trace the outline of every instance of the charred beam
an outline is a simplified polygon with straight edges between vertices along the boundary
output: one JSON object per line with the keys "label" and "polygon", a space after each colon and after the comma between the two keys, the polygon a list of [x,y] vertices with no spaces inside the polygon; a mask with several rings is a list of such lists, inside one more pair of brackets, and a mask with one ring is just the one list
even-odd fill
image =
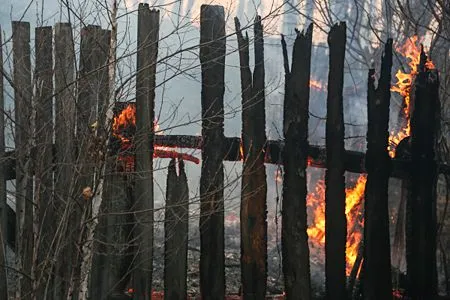
{"label": "charred beam", "polygon": [[414,83],[415,85],[414,109],[411,120],[411,150],[412,154],[411,179],[410,218],[410,238],[407,245],[407,273],[409,284],[409,293],[412,299],[433,299],[437,294],[436,271],[436,197],[435,193],[436,185],[436,166],[434,145],[439,121],[439,78],[436,70],[427,70],[425,66],[427,58],[422,50],[418,74]]}
{"label": "charred beam", "polygon": [[329,52],[329,65],[328,86],[326,132],[326,155],[327,155],[325,179],[326,190],[325,195],[325,204],[326,202],[325,215],[326,222],[325,229],[325,252],[326,256],[325,260],[326,290],[327,299],[346,299],[346,235],[345,194],[345,161],[343,103],[344,66],[346,38],[346,23],[342,22],[333,26],[328,36]]}
{"label": "charred beam", "polygon": [[366,164],[366,168],[368,172],[365,192],[364,221],[364,253],[365,275],[363,287],[364,299],[387,299],[392,297],[390,246],[388,201],[388,188],[391,163],[387,149],[389,137],[389,122],[390,88],[392,61],[392,41],[390,38],[386,44],[381,66],[381,74],[377,88],[375,88],[375,69],[370,69],[368,79],[368,122]]}
{"label": "charred beam", "polygon": [[224,97],[225,85],[224,81],[225,65],[225,12],[223,6],[207,5],[202,5],[200,15],[200,56],[202,79],[201,103],[202,109],[202,165],[200,183],[200,238],[201,247],[200,262],[200,280],[201,298],[205,300],[218,299],[223,299],[225,294],[224,247],[224,184],[223,155],[219,149],[224,149]]}
{"label": "charred beam", "polygon": [[189,193],[186,174],[184,168],[184,162],[179,159],[179,175],[177,175],[175,158],[169,163],[166,190],[166,197],[164,229],[165,235],[164,270],[164,298],[170,300],[185,299],[187,295],[187,267],[188,233],[189,205]]}
{"label": "charred beam", "polygon": [[313,29],[312,23],[305,33],[298,32],[294,45],[292,57],[292,70],[285,69],[285,78],[284,121],[284,129],[285,144],[283,151],[284,176],[283,181],[282,240],[283,262],[283,272],[287,299],[311,299],[311,287],[308,240],[307,231],[307,212],[306,208],[307,186],[306,172],[308,156],[308,143],[309,97],[310,89],[309,85],[311,68],[311,53]]}
{"label": "charred beam", "polygon": [[153,238],[154,214],[153,209],[154,205],[153,190],[153,145],[154,127],[153,123],[154,117],[156,64],[158,49],[160,14],[158,10],[150,9],[149,5],[140,3],[138,12],[137,55],[136,98],[136,134],[134,139],[136,147],[135,169],[136,173],[135,184],[135,199],[134,207],[137,212],[135,216],[136,222],[134,237],[138,242],[136,249],[136,258],[133,276],[135,292],[134,299],[139,300],[149,299],[152,288],[153,260]]}

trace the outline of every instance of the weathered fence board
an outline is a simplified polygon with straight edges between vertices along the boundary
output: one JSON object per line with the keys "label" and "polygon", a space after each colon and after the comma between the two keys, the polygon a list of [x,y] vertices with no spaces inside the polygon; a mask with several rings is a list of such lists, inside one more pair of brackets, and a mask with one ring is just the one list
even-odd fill
{"label": "weathered fence board", "polygon": [[434,298],[437,293],[436,262],[436,200],[435,196],[436,182],[435,140],[439,121],[439,78],[436,70],[426,70],[425,65],[427,58],[422,50],[418,74],[415,81],[414,108],[411,120],[411,148],[412,156],[411,179],[411,191],[409,220],[411,228],[409,243],[407,247],[407,273],[409,284],[409,292],[417,299]]}
{"label": "weathered fence board", "polygon": [[30,24],[27,22],[20,22],[12,21],[13,39],[13,58],[15,114],[15,136],[16,158],[16,191],[15,195],[16,203],[17,234],[16,241],[18,242],[16,246],[16,266],[19,271],[17,282],[17,295],[23,299],[31,299],[32,292],[31,273],[33,250],[33,196],[33,182],[31,172],[31,160],[28,155],[31,150],[31,141],[32,133],[31,118],[32,96],[30,44]]}
{"label": "weathered fence board", "polygon": [[134,231],[137,240],[136,255],[133,277],[135,290],[134,299],[148,299],[152,284],[153,254],[153,230],[154,214],[153,209],[154,205],[153,192],[153,140],[154,128],[153,124],[154,116],[156,62],[158,50],[159,28],[160,15],[158,11],[150,9],[148,4],[140,4],[138,12],[137,55],[136,100],[136,134],[134,139],[136,152],[135,158],[136,164],[135,195],[134,204],[136,223]]}
{"label": "weathered fence board", "polygon": [[325,197],[325,216],[326,220],[325,227],[325,251],[326,255],[325,262],[326,290],[327,299],[346,299],[346,235],[345,192],[344,161],[345,157],[344,140],[343,101],[344,66],[346,39],[346,24],[342,22],[333,26],[330,31],[328,37],[329,51],[329,65],[328,86],[327,109],[326,132],[326,151],[327,155],[325,179],[326,188]]}
{"label": "weathered fence board", "polygon": [[307,185],[306,166],[307,168],[308,146],[309,94],[310,89],[311,55],[313,28],[312,23],[305,33],[298,32],[293,49],[291,71],[289,67],[286,46],[283,38],[283,49],[285,65],[285,87],[284,112],[284,125],[283,129],[285,140],[285,145],[283,149],[283,160],[284,170],[283,185],[282,236],[283,272],[287,299],[311,299],[310,265],[307,229],[307,213],[306,209]]}
{"label": "weathered fence board", "polygon": [[3,66],[3,48],[2,29],[0,25],[0,112],[0,176],[0,265],[0,298],[4,299],[8,299],[7,279],[5,254],[7,242],[6,236],[7,230],[7,199],[5,173],[4,174],[5,164],[4,160],[5,150],[5,127],[4,108],[5,110],[4,101]]}
{"label": "weathered fence board", "polygon": [[390,167],[390,160],[388,152],[389,127],[390,86],[392,62],[392,41],[390,38],[385,45],[385,52],[382,59],[380,76],[377,89],[375,86],[375,70],[370,69],[368,79],[368,94],[367,103],[368,119],[366,168],[368,172],[365,192],[364,213],[364,280],[363,289],[364,299],[388,299],[392,297],[391,269],[389,223],[388,198],[388,191]]}
{"label": "weathered fence board", "polygon": [[200,15],[200,56],[202,79],[201,104],[202,110],[202,165],[200,183],[200,199],[201,203],[199,228],[201,248],[200,261],[200,280],[201,296],[203,300],[223,299],[225,294],[224,247],[224,176],[222,152],[224,148],[224,96],[225,86],[224,82],[225,64],[225,15],[224,6],[202,5]]}
{"label": "weathered fence board", "polygon": [[34,199],[36,216],[35,217],[38,233],[35,248],[37,248],[38,255],[36,265],[38,274],[43,274],[40,280],[37,284],[37,292],[38,298],[45,298],[45,286],[51,275],[51,268],[50,261],[47,257],[51,252],[53,239],[55,235],[57,224],[55,221],[55,207],[52,196],[53,190],[53,160],[52,156],[53,138],[53,48],[53,27],[39,27],[35,29],[35,49],[36,57],[34,82],[35,86],[36,127],[35,134],[36,147],[40,149],[34,163],[35,183]]}
{"label": "weathered fence board", "polygon": [[164,266],[164,298],[170,300],[185,299],[187,295],[187,274],[188,234],[189,208],[189,193],[183,160],[179,160],[178,164],[179,168],[179,175],[177,175],[176,168],[176,160],[172,159],[168,168],[166,191],[165,219],[164,224],[165,239]]}
{"label": "weathered fence board", "polygon": [[73,245],[76,240],[74,236],[69,233],[78,225],[72,213],[75,203],[74,198],[75,178],[75,146],[76,144],[74,130],[75,126],[76,98],[74,91],[75,69],[75,55],[71,24],[67,23],[55,23],[54,42],[55,51],[54,55],[55,65],[54,75],[55,93],[55,148],[59,151],[54,151],[55,171],[54,177],[55,183],[55,190],[54,195],[57,214],[56,222],[61,225],[57,232],[57,236],[67,236],[68,239],[57,239],[55,246],[55,255],[58,259],[55,265],[54,285],[53,294],[53,299],[63,299],[67,292],[73,258]]}
{"label": "weathered fence board", "polygon": [[264,162],[264,150],[266,141],[265,124],[265,87],[263,31],[261,17],[257,15],[254,25],[254,40],[255,66],[253,76],[249,66],[249,44],[248,35],[245,40],[241,32],[239,22],[237,18],[235,20],[239,51],[241,79],[242,105],[242,145],[243,163],[241,197],[240,223],[241,233],[241,267],[242,291],[244,299],[261,299],[265,297],[267,276],[267,206],[266,202],[267,194],[266,172]]}

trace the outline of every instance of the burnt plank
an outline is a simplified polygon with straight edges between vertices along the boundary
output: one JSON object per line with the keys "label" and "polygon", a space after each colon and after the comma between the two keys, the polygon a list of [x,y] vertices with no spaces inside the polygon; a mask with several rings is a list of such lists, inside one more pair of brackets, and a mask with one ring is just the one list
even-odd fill
{"label": "burnt plank", "polygon": [[388,201],[388,190],[391,161],[388,154],[389,126],[390,86],[392,62],[392,38],[385,43],[385,51],[382,59],[380,76],[377,89],[375,86],[375,69],[370,69],[368,77],[368,89],[367,102],[368,120],[366,166],[368,172],[365,192],[364,213],[364,263],[365,273],[363,288],[364,299],[387,299],[392,297],[391,269],[390,246]]}
{"label": "burnt plank", "polygon": [[307,212],[306,208],[307,186],[307,178],[306,173],[308,153],[308,134],[310,78],[311,68],[311,53],[313,29],[312,23],[305,33],[298,32],[293,49],[291,70],[285,68],[285,82],[284,117],[284,125],[283,129],[285,140],[283,151],[283,164],[284,168],[283,187],[282,236],[283,270],[287,299],[311,299],[311,288],[308,239],[307,232]]}
{"label": "burnt plank", "polygon": [[225,64],[225,12],[223,6],[207,5],[202,5],[200,13],[200,56],[202,80],[201,102],[202,112],[202,163],[200,183],[200,242],[201,246],[200,263],[200,282],[201,296],[203,300],[218,299],[223,299],[225,295],[224,250],[224,177],[223,162],[224,136],[224,94],[225,86],[224,82]]}
{"label": "burnt plank", "polygon": [[266,202],[267,192],[266,172],[264,164],[264,152],[266,140],[265,127],[265,82],[263,32],[261,17],[257,15],[254,25],[254,36],[255,66],[253,76],[249,66],[249,45],[248,36],[244,38],[240,29],[239,19],[235,18],[236,29],[238,40],[240,62],[242,105],[242,138],[243,162],[241,196],[240,224],[241,228],[241,267],[242,289],[244,299],[261,299],[265,297],[267,276],[267,206]]}
{"label": "burnt plank", "polygon": [[411,177],[411,194],[408,200],[410,209],[408,221],[410,230],[410,237],[407,241],[407,272],[410,296],[414,299],[433,299],[437,294],[436,261],[436,195],[435,191],[437,179],[435,153],[435,141],[439,124],[439,78],[437,70],[428,70],[425,65],[427,58],[422,49],[420,60],[419,70],[414,83],[415,88],[414,99],[414,109],[411,120],[411,150],[412,154]]}
{"label": "burnt plank", "polygon": [[136,168],[134,208],[135,212],[136,224],[134,230],[134,238],[137,239],[136,256],[133,275],[134,286],[135,290],[134,299],[148,299],[152,285],[154,217],[153,174],[153,144],[154,126],[155,86],[156,64],[158,48],[160,14],[158,10],[151,10],[148,4],[140,4],[138,12],[137,55],[136,98],[136,134],[134,139],[136,152],[135,156]]}
{"label": "burnt plank", "polygon": [[184,168],[184,162],[179,159],[179,175],[177,175],[175,158],[169,162],[166,190],[165,220],[164,223],[165,241],[164,264],[164,298],[170,300],[185,299],[187,295],[187,261],[188,239],[189,199],[189,193],[186,174]]}
{"label": "burnt plank", "polygon": [[345,195],[345,176],[344,178],[345,167],[344,162],[345,158],[344,137],[343,100],[344,68],[346,37],[346,23],[342,22],[333,26],[328,34],[329,56],[328,93],[327,100],[326,139],[326,165],[325,182],[326,186],[325,197],[325,217],[326,221],[325,226],[325,252],[326,256],[325,261],[326,291],[327,299],[346,299],[346,234]]}

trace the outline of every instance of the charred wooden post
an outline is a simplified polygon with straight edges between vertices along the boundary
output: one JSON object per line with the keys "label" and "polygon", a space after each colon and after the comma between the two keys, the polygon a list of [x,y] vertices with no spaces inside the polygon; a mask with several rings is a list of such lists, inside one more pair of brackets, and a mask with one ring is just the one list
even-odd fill
{"label": "charred wooden post", "polygon": [[16,262],[19,273],[17,283],[17,289],[21,299],[31,299],[32,294],[31,269],[32,263],[33,241],[33,181],[31,171],[31,159],[30,159],[32,131],[31,117],[32,97],[31,68],[30,45],[30,24],[27,22],[22,22],[12,21],[13,39],[13,58],[14,80],[15,114],[15,137],[16,159],[16,211],[17,229]]}
{"label": "charred wooden post", "polygon": [[327,157],[326,164],[327,168],[325,177],[326,191],[325,199],[326,207],[325,211],[326,225],[325,229],[326,235],[325,250],[326,256],[325,263],[326,285],[326,291],[327,299],[346,299],[346,226],[345,203],[345,179],[344,175],[345,169],[344,163],[345,159],[344,138],[343,101],[344,67],[346,39],[346,23],[342,22],[333,26],[328,36],[329,52],[329,64],[327,109],[326,132],[326,153]]}
{"label": "charred wooden post", "polygon": [[7,222],[8,218],[7,213],[7,200],[5,172],[5,129],[4,106],[3,62],[3,48],[2,31],[0,25],[0,111],[1,109],[0,116],[0,265],[0,298],[7,299],[8,297],[7,275],[6,268],[6,258],[5,254],[7,242]]}
{"label": "charred wooden post", "polygon": [[186,174],[184,168],[184,162],[179,159],[179,175],[177,175],[176,168],[176,160],[172,159],[168,168],[168,173],[166,191],[165,221],[164,225],[165,239],[164,266],[164,298],[170,300],[185,299],[187,295],[187,263],[188,237],[189,201],[189,194]]}
{"label": "charred wooden post", "polygon": [[257,16],[254,24],[255,48],[255,67],[252,81],[252,73],[249,66],[249,45],[248,36],[244,38],[240,29],[239,19],[235,18],[236,31],[238,40],[240,63],[242,98],[242,133],[243,163],[241,197],[240,224],[241,228],[241,274],[244,299],[263,299],[266,294],[267,268],[267,210],[266,197],[267,191],[266,172],[264,164],[264,151],[266,142],[265,125],[265,82],[263,32],[261,17]]}
{"label": "charred wooden post", "polygon": [[159,11],[150,9],[148,4],[140,4],[138,12],[137,61],[136,92],[136,135],[134,139],[136,152],[135,159],[136,176],[135,187],[135,201],[134,205],[136,222],[134,233],[137,240],[136,257],[133,276],[135,292],[134,299],[148,299],[150,296],[152,284],[153,244],[154,201],[153,196],[153,146],[154,124],[155,80],[159,33]]}
{"label": "charred wooden post", "polygon": [[55,51],[54,57],[55,63],[54,69],[55,77],[55,146],[57,150],[55,156],[55,172],[54,179],[55,181],[54,202],[56,206],[56,222],[62,226],[56,235],[61,236],[66,236],[67,238],[55,244],[57,250],[55,254],[57,260],[55,268],[53,296],[54,299],[62,299],[66,296],[68,288],[68,283],[72,269],[72,263],[74,255],[73,246],[76,241],[76,237],[72,233],[73,229],[79,226],[73,213],[75,209],[75,201],[73,201],[75,193],[75,185],[76,177],[72,175],[75,173],[75,147],[76,143],[74,131],[75,126],[76,100],[74,93],[75,67],[75,59],[74,44],[71,25],[70,23],[55,23],[54,43]]}
{"label": "charred wooden post", "polygon": [[294,45],[292,57],[292,68],[289,70],[286,46],[283,38],[283,49],[285,65],[285,88],[284,111],[284,124],[283,129],[285,140],[285,145],[283,149],[283,160],[284,172],[283,185],[282,236],[283,270],[287,299],[311,299],[311,288],[308,239],[307,232],[307,213],[306,209],[307,181],[306,172],[308,152],[308,134],[310,79],[313,25],[311,24],[305,33],[297,31],[297,35]]}
{"label": "charred wooden post", "polygon": [[223,194],[224,182],[223,159],[224,139],[224,93],[225,87],[224,82],[225,60],[225,12],[223,6],[207,5],[202,5],[200,16],[200,58],[202,73],[202,90],[201,94],[202,114],[202,165],[200,183],[200,191],[201,211],[199,228],[200,228],[201,251],[200,258],[200,280],[201,298],[205,300],[216,299],[223,299],[225,295],[224,250],[224,201]]}
{"label": "charred wooden post", "polygon": [[433,299],[437,294],[436,261],[436,208],[435,187],[437,174],[434,148],[439,119],[438,115],[439,99],[439,78],[436,70],[428,70],[426,66],[427,57],[422,50],[419,70],[415,82],[415,88],[414,109],[411,120],[411,150],[412,154],[411,177],[411,198],[409,199],[411,207],[411,233],[410,244],[407,248],[410,254],[407,258],[407,270],[409,281],[409,294],[414,299]]}
{"label": "charred wooden post", "polygon": [[46,258],[50,249],[53,249],[52,243],[55,236],[57,225],[55,221],[55,205],[52,197],[53,187],[53,155],[52,151],[53,143],[53,55],[53,29],[50,27],[39,27],[35,29],[35,49],[36,53],[35,76],[34,80],[36,89],[36,98],[35,102],[36,112],[36,147],[40,150],[36,156],[34,168],[35,174],[35,184],[34,201],[36,206],[35,210],[38,229],[39,234],[35,246],[38,252],[37,262],[36,266],[39,266],[37,271],[43,276],[37,288],[38,298],[45,298],[44,292],[47,281],[51,278],[52,267]]}
{"label": "charred wooden post", "polygon": [[368,79],[368,100],[367,104],[368,120],[366,167],[368,172],[365,192],[364,215],[364,253],[365,275],[363,286],[364,299],[388,299],[392,297],[390,246],[389,224],[388,191],[389,177],[391,164],[388,152],[389,127],[390,86],[392,62],[392,38],[385,43],[385,52],[382,59],[380,77],[377,88],[375,88],[375,69],[370,69]]}

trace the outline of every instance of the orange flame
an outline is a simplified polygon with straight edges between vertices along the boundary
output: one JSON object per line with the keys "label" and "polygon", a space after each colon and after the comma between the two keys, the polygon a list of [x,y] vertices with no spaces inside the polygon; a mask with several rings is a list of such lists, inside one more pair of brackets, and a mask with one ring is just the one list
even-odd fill
{"label": "orange flame", "polygon": [[[347,222],[346,262],[346,273],[349,275],[356,259],[358,251],[358,247],[362,238],[361,230],[357,230],[358,227],[362,227],[362,209],[361,211],[366,181],[366,175],[360,175],[354,187],[346,189],[346,206],[345,211]],[[315,187],[315,191],[307,195],[307,205],[313,212],[313,223],[308,227],[307,231],[309,238],[309,242],[316,247],[324,247],[325,243],[325,184],[323,180],[320,180]]]}
{"label": "orange flame", "polygon": [[[409,72],[408,73],[398,70],[396,74],[397,81],[395,85],[391,87],[391,91],[398,93],[404,100],[403,114],[406,121],[406,124],[396,133],[392,132],[389,138],[388,150],[389,154],[392,158],[395,156],[395,151],[396,147],[400,142],[401,140],[410,135],[411,92],[412,84],[416,75],[418,74],[418,67],[420,63],[420,56],[422,48],[418,36],[414,36],[408,39],[404,45],[396,47],[396,51],[408,59]],[[435,67],[432,61],[428,59],[425,64],[426,69],[434,69]]]}
{"label": "orange flame", "polygon": [[113,135],[120,139],[123,143],[130,143],[129,139],[125,137],[120,133],[121,129],[123,129],[131,125],[135,126],[136,124],[136,117],[135,119],[136,110],[135,105],[129,104],[128,104],[126,108],[122,110],[120,114],[116,117],[113,119],[113,123],[112,130]]}
{"label": "orange flame", "polygon": [[322,82],[316,80],[310,79],[310,82],[309,83],[311,88],[318,90],[323,90],[324,88],[324,84],[323,86]]}

